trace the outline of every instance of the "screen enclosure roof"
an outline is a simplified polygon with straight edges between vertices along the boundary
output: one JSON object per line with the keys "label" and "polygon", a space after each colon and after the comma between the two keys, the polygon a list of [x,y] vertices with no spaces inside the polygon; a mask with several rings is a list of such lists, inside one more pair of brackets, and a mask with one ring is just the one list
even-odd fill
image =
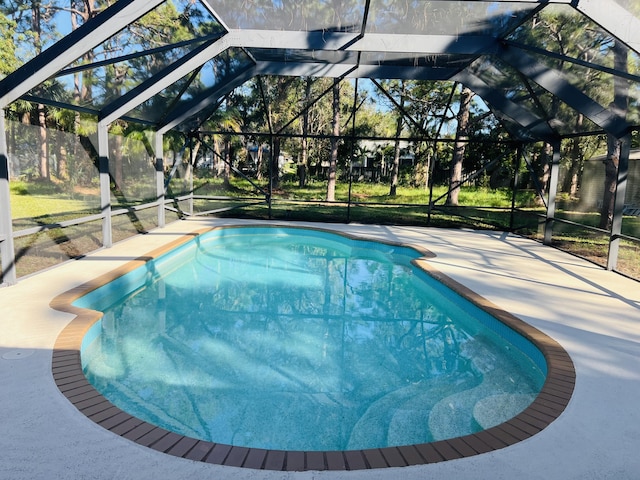
{"label": "screen enclosure roof", "polygon": [[57,33],[39,54],[20,50],[23,64],[0,81],[0,108],[21,99],[93,114],[105,125],[120,119],[144,124],[161,132],[194,129],[213,112],[228,93],[259,75],[447,81],[465,85],[474,91],[517,139],[546,140],[590,132],[605,132],[621,138],[640,124],[640,0],[483,1],[479,0],[209,0],[118,0],[78,27],[61,15],[53,16]]}

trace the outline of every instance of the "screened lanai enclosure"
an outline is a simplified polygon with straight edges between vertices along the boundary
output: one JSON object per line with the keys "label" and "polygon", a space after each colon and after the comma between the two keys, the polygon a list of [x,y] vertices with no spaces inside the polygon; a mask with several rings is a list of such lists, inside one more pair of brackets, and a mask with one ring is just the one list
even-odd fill
{"label": "screened lanai enclosure", "polygon": [[447,0],[213,0],[0,1],[0,260],[3,284],[172,221],[196,215],[240,218],[348,222],[497,229],[529,236],[635,278],[640,278],[640,0],[481,1]]}

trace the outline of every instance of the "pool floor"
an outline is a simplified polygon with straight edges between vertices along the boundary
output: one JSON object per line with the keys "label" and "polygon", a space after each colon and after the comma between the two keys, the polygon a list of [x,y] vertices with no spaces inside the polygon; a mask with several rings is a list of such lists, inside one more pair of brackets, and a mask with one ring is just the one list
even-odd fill
{"label": "pool floor", "polygon": [[328,470],[357,470],[407,466],[434,463],[478,455],[510,446],[536,435],[562,414],[571,399],[575,384],[575,371],[573,363],[566,351],[553,339],[498,307],[451,278],[434,269],[429,260],[420,260],[420,267],[446,285],[535,343],[545,356],[548,368],[548,375],[540,393],[529,407],[508,421],[480,432],[451,439],[421,444],[359,450],[335,451],[290,451],[240,447],[200,440],[177,434],[145,422],[117,408],[91,386],[82,372],[80,361],[80,346],[85,333],[100,318],[99,314],[72,306],[72,302],[86,293],[138,267],[148,261],[192,239],[194,235],[187,235],[95,279],[58,296],[50,303],[54,309],[77,315],[58,336],[52,355],[52,373],[58,388],[71,403],[88,418],[105,429],[146,447],[171,455],[208,463],[257,469],[285,471]]}

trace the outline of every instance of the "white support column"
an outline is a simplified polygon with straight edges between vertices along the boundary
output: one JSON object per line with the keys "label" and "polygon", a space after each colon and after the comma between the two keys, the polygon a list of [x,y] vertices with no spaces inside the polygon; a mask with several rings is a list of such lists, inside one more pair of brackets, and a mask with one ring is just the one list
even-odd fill
{"label": "white support column", "polygon": [[194,209],[194,170],[195,160],[193,149],[194,151],[194,147],[193,136],[190,141],[189,156],[189,162],[187,171],[188,173],[189,188],[188,211],[189,215],[193,217]]}
{"label": "white support column", "polygon": [[163,134],[159,132],[154,132],[154,139],[155,162],[156,180],[156,189],[158,205],[157,215],[158,217],[158,227],[162,228],[166,225],[165,212],[165,198],[164,175],[163,146]]}
{"label": "white support column", "polygon": [[629,159],[631,139],[630,135],[627,135],[621,139],[620,152],[620,156],[618,160],[618,171],[612,222],[607,263],[607,269],[612,270],[616,269],[621,239],[624,206],[629,166]]}
{"label": "white support column", "polygon": [[103,216],[102,226],[103,240],[102,239],[103,246],[108,248],[112,246],[112,229],[110,180],[109,169],[109,158],[108,125],[98,122],[98,144],[99,166],[101,209]]}
{"label": "white support column", "polygon": [[10,199],[8,152],[6,136],[5,119],[4,109],[0,108],[0,236],[2,239],[0,242],[0,257],[2,265],[2,282],[11,285],[17,283],[17,278],[15,260],[15,253],[12,232],[12,223]]}
{"label": "white support column", "polygon": [[547,212],[544,233],[544,238],[543,243],[549,245],[552,243],[553,227],[555,216],[557,191],[559,178],[560,160],[561,142],[559,140],[553,143],[553,154],[550,169],[550,176],[548,190],[548,195]]}

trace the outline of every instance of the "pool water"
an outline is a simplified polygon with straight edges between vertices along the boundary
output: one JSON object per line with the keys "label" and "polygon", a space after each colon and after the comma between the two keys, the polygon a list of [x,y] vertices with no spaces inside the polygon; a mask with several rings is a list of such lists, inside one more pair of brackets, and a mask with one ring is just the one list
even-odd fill
{"label": "pool water", "polygon": [[85,338],[82,350],[83,369],[90,382],[110,401],[134,416],[182,435],[229,445],[280,450],[350,450],[423,443],[474,433],[512,418],[532,402],[544,383],[546,366],[542,354],[529,342],[434,279],[410,262],[422,255],[410,248],[348,238],[308,229],[251,227],[214,230],[77,300],[75,305],[105,312]]}

